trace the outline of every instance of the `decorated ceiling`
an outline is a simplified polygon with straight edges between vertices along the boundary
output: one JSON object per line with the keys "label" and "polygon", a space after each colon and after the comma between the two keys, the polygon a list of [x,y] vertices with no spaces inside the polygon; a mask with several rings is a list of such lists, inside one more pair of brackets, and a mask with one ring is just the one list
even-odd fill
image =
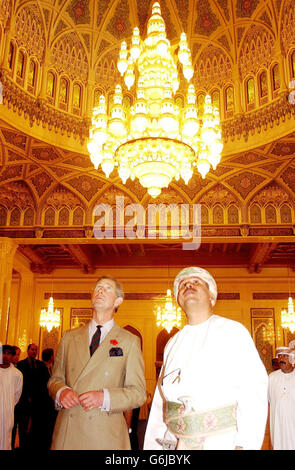
{"label": "decorated ceiling", "polygon": [[[122,40],[131,38],[133,28],[138,25],[143,36],[147,21],[151,11],[152,2],[143,0],[49,0],[28,1],[24,0],[1,0],[0,15],[5,26],[12,20],[18,42],[23,44],[41,59],[50,51],[52,60],[58,62],[59,67],[71,69],[74,74],[80,73],[80,78],[87,80],[88,69],[93,69],[103,57],[118,49]],[[187,33],[195,64],[203,56],[219,48],[219,53],[224,55],[225,60],[229,59],[229,69],[222,72],[230,74],[240,57],[239,70],[244,73],[260,65],[257,61],[268,61],[278,40],[285,52],[294,39],[294,13],[292,0],[161,0],[161,10],[166,24],[167,36],[172,44],[177,42],[182,31]],[[61,40],[75,44],[80,53],[80,64],[78,65],[62,56]],[[248,44],[262,32],[260,52],[256,57],[246,48]],[[215,80],[224,78],[215,76]],[[84,66],[77,70],[84,61]]]}
{"label": "decorated ceiling", "polygon": [[[211,258],[213,265],[217,254],[220,262],[245,265],[254,270],[270,260],[275,264],[295,264],[294,235],[295,213],[295,130],[294,109],[288,99],[290,81],[292,77],[292,54],[295,49],[295,8],[293,0],[164,0],[160,2],[168,37],[176,45],[183,30],[187,33],[195,69],[194,84],[204,92],[217,90],[219,94],[225,149],[221,163],[203,179],[195,173],[187,186],[181,181],[173,183],[154,201],[135,180],[123,185],[115,170],[107,180],[103,173],[94,169],[86,152],[87,126],[91,113],[95,87],[108,94],[120,78],[115,66],[121,41],[131,39],[133,26],[139,26],[142,37],[153,3],[143,0],[38,0],[33,2],[21,0],[1,0],[0,10],[2,58],[5,54],[5,37],[15,41],[17,49],[23,49],[39,63],[39,78],[34,93],[17,80],[17,72],[10,74],[1,69],[9,87],[0,118],[0,235],[16,238],[21,249],[34,266],[54,266],[54,258],[50,246],[55,246],[59,266],[86,265],[90,270],[103,260],[108,264],[110,252],[118,261],[118,254],[142,256],[148,253],[155,262],[163,247],[124,244],[93,248],[82,243],[74,254],[66,243],[58,243],[58,239],[92,240],[93,209],[97,203],[115,204],[116,196],[124,196],[126,204],[139,203],[146,207],[150,203],[203,203],[202,222],[204,226],[204,260]],[[46,103],[48,112],[38,119],[36,102],[42,94],[42,70],[52,70],[82,84],[84,101],[79,113],[72,117],[71,108],[64,112],[56,103]],[[254,78],[255,102],[247,102],[246,77]],[[225,93],[227,86],[232,86],[235,94],[234,109],[227,108]],[[265,70],[267,75],[267,95],[261,93],[260,73]],[[273,68],[276,64],[280,71],[279,88],[272,81]],[[69,146],[67,140],[75,134],[73,128],[86,129],[82,137],[77,133]],[[171,259],[179,248],[170,243]],[[61,117],[68,127],[62,134]],[[54,116],[53,125],[48,124],[48,115]],[[278,237],[273,245],[269,237]],[[244,237],[252,238],[246,245]]]}
{"label": "decorated ceiling", "polygon": [[[211,170],[205,179],[195,173],[187,185],[181,181],[171,183],[158,198],[153,199],[138,182],[129,180],[123,185],[115,169],[109,178],[105,178],[104,172],[95,170],[87,155],[67,151],[47,144],[6,126],[4,122],[0,123],[1,157],[0,190],[2,204],[6,204],[10,210],[16,201],[23,210],[29,202],[38,212],[42,212],[43,208],[55,204],[56,194],[64,194],[58,196],[59,204],[68,204],[70,208],[79,205],[86,211],[99,202],[115,204],[115,195],[124,195],[128,204],[132,202],[146,205],[153,202],[158,203],[205,203],[209,208],[220,202],[225,207],[235,203],[241,210],[243,206],[257,201],[264,205],[269,201],[279,206],[287,200],[291,205],[295,196],[295,132],[288,136],[252,150],[225,157],[215,170]],[[17,201],[15,194],[19,192]]]}

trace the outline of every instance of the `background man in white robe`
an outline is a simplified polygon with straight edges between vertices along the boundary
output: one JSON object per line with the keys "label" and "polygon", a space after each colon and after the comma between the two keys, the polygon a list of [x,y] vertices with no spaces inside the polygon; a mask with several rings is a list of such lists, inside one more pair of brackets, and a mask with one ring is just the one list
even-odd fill
{"label": "background man in white robe", "polygon": [[165,348],[162,368],[153,401],[145,437],[144,449],[151,450],[162,449],[208,449],[212,450],[235,449],[260,449],[263,442],[268,410],[267,393],[268,377],[248,330],[240,323],[212,314],[217,296],[217,287],[212,275],[202,268],[191,267],[183,270],[178,274],[174,282],[174,296],[186,315],[188,324],[172,337]]}
{"label": "background man in white robe", "polygon": [[13,352],[12,346],[6,345],[2,345],[2,354],[0,348],[0,450],[11,450],[11,435],[14,422],[14,408],[20,397],[22,392],[23,378],[22,373],[11,364]]}
{"label": "background man in white robe", "polygon": [[280,369],[273,372],[269,375],[269,389],[270,415],[270,429],[272,446],[274,450],[295,450],[295,372],[294,368],[295,360],[295,351],[285,347],[283,348],[278,348],[276,354],[278,358],[278,362]]}

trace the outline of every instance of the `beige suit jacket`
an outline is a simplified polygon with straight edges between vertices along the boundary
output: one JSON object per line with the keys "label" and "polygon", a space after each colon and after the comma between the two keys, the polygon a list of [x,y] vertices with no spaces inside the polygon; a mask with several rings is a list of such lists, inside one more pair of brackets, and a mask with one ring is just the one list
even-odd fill
{"label": "beige suit jacket", "polygon": [[[98,408],[85,412],[80,404],[69,410],[60,409],[53,434],[52,450],[77,450],[130,449],[130,442],[126,423],[123,411],[141,406],[146,400],[143,356],[141,352],[139,338],[115,324],[95,353],[90,358],[88,324],[77,329],[66,332],[63,336],[57,352],[52,376],[48,383],[49,392],[54,401],[59,389],[65,385],[70,387],[79,394],[93,390],[108,389],[110,394],[110,412],[102,411]],[[115,347],[121,348],[123,355],[119,356],[110,356],[110,350]],[[118,344],[112,345],[111,340],[116,340]]]}

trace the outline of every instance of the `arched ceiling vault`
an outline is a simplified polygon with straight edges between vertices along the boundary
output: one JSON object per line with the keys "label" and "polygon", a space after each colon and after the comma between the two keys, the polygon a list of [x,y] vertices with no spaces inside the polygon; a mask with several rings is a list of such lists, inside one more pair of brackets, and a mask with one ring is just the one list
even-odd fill
{"label": "arched ceiling vault", "polygon": [[[141,0],[98,0],[66,0],[62,1],[56,0],[51,1],[41,0],[34,1],[18,0],[13,3],[12,14],[15,18],[23,8],[37,8],[44,31],[46,48],[50,49],[59,38],[68,33],[76,33],[82,43],[90,65],[94,66],[110,49],[118,49],[121,41],[130,39],[134,26],[139,26],[142,35],[144,34],[152,3]],[[192,51],[198,49],[192,58],[196,61],[203,48],[209,45],[216,45],[225,51],[231,57],[232,63],[236,62],[243,39],[249,29],[255,25],[264,27],[273,37],[275,41],[279,40],[281,24],[281,1],[271,0],[161,0],[162,13],[166,21],[167,35],[173,44],[177,42],[182,31],[187,32],[190,47]]]}

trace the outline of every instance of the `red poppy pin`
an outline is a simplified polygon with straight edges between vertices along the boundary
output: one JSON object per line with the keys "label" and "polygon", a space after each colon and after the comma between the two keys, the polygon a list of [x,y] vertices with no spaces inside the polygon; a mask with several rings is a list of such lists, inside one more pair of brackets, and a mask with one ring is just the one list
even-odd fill
{"label": "red poppy pin", "polygon": [[111,339],[113,340],[110,340],[110,344],[114,345],[115,347],[118,343],[119,342],[115,339]]}

